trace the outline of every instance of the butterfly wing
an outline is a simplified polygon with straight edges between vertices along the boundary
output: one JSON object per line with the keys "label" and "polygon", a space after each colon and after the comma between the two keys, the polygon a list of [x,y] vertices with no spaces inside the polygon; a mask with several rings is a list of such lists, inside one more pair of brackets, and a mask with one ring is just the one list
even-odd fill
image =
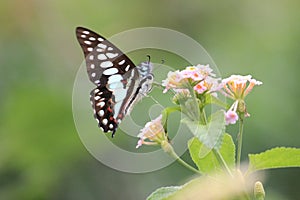
{"label": "butterfly wing", "polygon": [[126,109],[128,102],[133,102],[139,87],[136,81],[139,81],[139,72],[131,60],[115,46],[103,37],[96,33],[86,28],[78,27],[76,30],[77,39],[84,53],[89,80],[97,86],[90,94],[90,98],[94,111],[94,115],[99,125],[103,130],[105,132],[112,131],[114,135],[119,123],[122,120],[126,113],[127,109]]}

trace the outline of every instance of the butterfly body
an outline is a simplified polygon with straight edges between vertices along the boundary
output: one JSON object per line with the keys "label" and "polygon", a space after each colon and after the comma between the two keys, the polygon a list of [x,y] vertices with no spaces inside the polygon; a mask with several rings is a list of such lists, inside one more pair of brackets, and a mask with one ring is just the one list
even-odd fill
{"label": "butterfly body", "polygon": [[77,39],[84,53],[88,76],[90,81],[97,87],[90,92],[90,99],[94,112],[94,116],[97,121],[100,128],[105,132],[112,131],[112,136],[113,136],[119,124],[126,114],[128,114],[136,103],[151,90],[151,85],[153,80],[152,69],[152,65],[150,61],[144,62],[137,66],[119,49],[103,37],[96,33],[88,29],[80,27],[76,27],[76,33]]}

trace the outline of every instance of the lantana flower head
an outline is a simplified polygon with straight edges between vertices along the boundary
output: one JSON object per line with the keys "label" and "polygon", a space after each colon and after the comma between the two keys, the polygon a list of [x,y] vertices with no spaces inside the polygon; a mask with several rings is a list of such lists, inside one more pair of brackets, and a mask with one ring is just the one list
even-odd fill
{"label": "lantana flower head", "polygon": [[167,140],[167,138],[165,134],[164,128],[162,124],[162,115],[160,115],[160,116],[150,122],[148,122],[138,135],[139,139],[140,138],[137,144],[136,148],[138,148],[144,144],[145,145],[155,145],[163,143],[161,142]]}
{"label": "lantana flower head", "polygon": [[245,101],[244,100],[245,98],[253,88],[256,85],[260,85],[263,83],[260,81],[256,81],[258,80],[253,79],[251,75],[244,76],[240,75],[231,75],[231,76],[222,80],[222,84],[224,89],[223,92],[224,94],[234,100],[234,102],[230,108],[225,114],[227,124],[233,124],[237,121],[239,116],[248,117],[251,115],[247,112]]}
{"label": "lantana flower head", "polygon": [[222,82],[224,89],[225,95],[233,99],[234,100],[240,99],[244,99],[249,93],[253,88],[256,85],[260,85],[263,83],[260,81],[258,81],[254,79],[253,80],[251,75],[244,76],[240,75],[231,75],[231,76],[222,80]]}
{"label": "lantana flower head", "polygon": [[169,89],[173,89],[176,93],[177,91],[175,90],[182,89],[187,89],[191,84],[193,88],[198,94],[201,94],[211,89],[216,89],[218,85],[219,87],[218,79],[212,78],[216,76],[213,72],[213,70],[208,66],[210,65],[203,65],[199,64],[195,66],[189,66],[185,68],[185,69],[181,71],[169,72],[166,80],[163,80],[163,84],[161,85],[165,86],[165,88],[164,93],[168,91]]}

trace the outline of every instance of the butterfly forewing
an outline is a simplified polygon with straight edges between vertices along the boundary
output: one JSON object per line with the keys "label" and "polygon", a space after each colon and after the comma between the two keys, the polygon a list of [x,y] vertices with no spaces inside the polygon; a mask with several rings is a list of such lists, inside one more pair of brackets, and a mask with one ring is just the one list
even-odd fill
{"label": "butterfly forewing", "polygon": [[150,63],[146,64],[142,64],[136,67],[130,59],[116,47],[102,36],[86,28],[78,27],[76,30],[76,35],[79,42],[84,53],[88,75],[91,82],[97,86],[90,94],[90,98],[94,111],[94,116],[98,122],[99,127],[103,129],[104,132],[112,131],[114,135],[119,123],[130,109],[129,109],[138,98],[137,98],[144,82],[148,80],[148,75],[151,74],[151,70]]}
{"label": "butterfly forewing", "polygon": [[135,67],[134,63],[123,53],[115,46],[103,37],[96,33],[92,31],[81,27],[76,28],[76,35],[81,47],[82,47],[84,53],[89,79],[96,85],[106,85],[108,77],[114,74],[118,74],[122,75],[129,71]]}

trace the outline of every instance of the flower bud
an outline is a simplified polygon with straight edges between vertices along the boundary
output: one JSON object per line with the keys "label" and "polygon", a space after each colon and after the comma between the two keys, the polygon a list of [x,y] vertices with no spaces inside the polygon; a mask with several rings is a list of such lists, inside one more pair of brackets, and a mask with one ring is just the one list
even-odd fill
{"label": "flower bud", "polygon": [[254,186],[254,196],[256,200],[264,200],[265,198],[265,193],[262,183],[259,181],[257,181]]}

